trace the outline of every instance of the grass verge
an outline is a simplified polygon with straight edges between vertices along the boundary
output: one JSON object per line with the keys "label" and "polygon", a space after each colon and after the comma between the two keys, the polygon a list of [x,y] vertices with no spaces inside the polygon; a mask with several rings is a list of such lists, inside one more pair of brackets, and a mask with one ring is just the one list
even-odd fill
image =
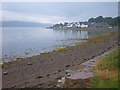
{"label": "grass verge", "polygon": [[91,87],[94,88],[120,88],[120,84],[118,83],[120,83],[120,79],[118,77],[120,69],[119,67],[120,65],[120,60],[119,62],[120,58],[120,50],[116,49],[118,50],[115,50],[112,52],[106,57],[101,58],[97,63],[96,61],[94,73],[95,74],[94,78],[91,79]]}

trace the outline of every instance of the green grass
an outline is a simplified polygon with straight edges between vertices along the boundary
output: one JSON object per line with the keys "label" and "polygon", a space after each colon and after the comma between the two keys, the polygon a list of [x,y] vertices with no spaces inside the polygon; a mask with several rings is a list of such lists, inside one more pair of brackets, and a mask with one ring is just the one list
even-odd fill
{"label": "green grass", "polygon": [[119,69],[118,64],[120,65],[120,63],[118,63],[120,58],[120,55],[118,55],[120,51],[116,50],[114,51],[108,55],[108,56],[103,58],[98,62],[97,67],[99,69],[103,69],[101,70],[106,69]]}
{"label": "green grass", "polygon": [[100,59],[95,65],[95,69],[94,74],[95,74],[94,78],[91,79],[91,87],[94,88],[120,88],[120,85],[118,85],[120,82],[119,78],[118,77],[118,71],[120,70],[119,68],[120,64],[119,59],[120,61],[120,53],[118,52],[120,52],[118,49],[116,50],[111,53],[106,57]]}

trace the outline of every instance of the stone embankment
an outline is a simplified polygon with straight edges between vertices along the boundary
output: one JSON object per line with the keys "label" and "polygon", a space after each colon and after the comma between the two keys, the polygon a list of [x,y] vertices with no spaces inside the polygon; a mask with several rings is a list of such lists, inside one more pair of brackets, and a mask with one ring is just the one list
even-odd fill
{"label": "stone embankment", "polygon": [[115,49],[113,49],[109,51],[104,53],[103,54],[93,58],[93,59],[90,60],[81,64],[80,67],[81,68],[77,71],[70,70],[66,70],[66,75],[57,81],[57,83],[56,87],[61,88],[85,88],[90,86],[90,80],[93,76],[94,78],[94,71],[93,73],[94,69],[94,66],[97,61],[101,58],[106,56],[111,52]]}

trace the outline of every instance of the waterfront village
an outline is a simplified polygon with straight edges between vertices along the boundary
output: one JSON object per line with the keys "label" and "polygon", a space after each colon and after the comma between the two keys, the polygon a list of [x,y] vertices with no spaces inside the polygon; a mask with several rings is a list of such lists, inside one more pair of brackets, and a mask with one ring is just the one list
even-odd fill
{"label": "waterfront village", "polygon": [[70,21],[72,22],[65,22],[53,25],[53,26],[47,28],[56,29],[61,29],[64,28],[62,29],[67,28],[89,28],[87,27],[92,28],[114,28],[118,26],[119,25],[118,21],[119,23],[120,17],[116,17],[114,18],[110,17],[106,17],[98,16],[100,17],[92,18],[91,18],[87,21],[82,22],[78,21],[74,22]]}

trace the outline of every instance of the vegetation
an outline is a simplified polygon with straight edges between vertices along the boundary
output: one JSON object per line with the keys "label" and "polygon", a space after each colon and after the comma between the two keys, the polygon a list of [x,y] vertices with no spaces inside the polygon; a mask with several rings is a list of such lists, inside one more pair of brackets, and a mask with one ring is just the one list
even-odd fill
{"label": "vegetation", "polygon": [[96,63],[95,68],[95,76],[96,77],[92,78],[91,83],[91,87],[94,88],[120,88],[120,84],[119,86],[120,81],[118,77],[118,71],[120,70],[119,66],[120,66],[119,58],[120,60],[120,50],[116,49],[118,50],[115,50],[106,57],[102,58]]}
{"label": "vegetation", "polygon": [[116,17],[114,18],[110,17],[106,17],[104,18],[101,16],[98,17],[94,18],[90,18],[88,21],[89,23],[94,22],[98,23],[102,22],[106,22],[107,23],[111,26],[115,26],[120,25],[119,21],[120,23],[120,17]]}

